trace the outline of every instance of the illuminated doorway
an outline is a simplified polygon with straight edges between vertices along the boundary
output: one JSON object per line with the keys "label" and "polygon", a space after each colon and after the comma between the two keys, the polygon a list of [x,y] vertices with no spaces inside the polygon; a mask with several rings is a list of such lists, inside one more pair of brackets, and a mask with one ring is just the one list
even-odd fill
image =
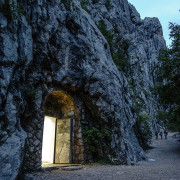
{"label": "illuminated doorway", "polygon": [[67,163],[72,163],[72,119],[58,119],[51,117],[45,116],[44,125],[43,138],[42,157],[42,162],[43,164],[50,163],[58,163],[58,164],[62,163],[69,164]]}
{"label": "illuminated doorway", "polygon": [[42,156],[42,163],[54,163],[54,152],[55,136],[55,130],[56,122],[56,118],[46,116],[44,120],[44,126],[43,135],[43,139]]}
{"label": "illuminated doorway", "polygon": [[42,149],[42,167],[48,167],[48,164],[57,164],[64,163],[62,164],[75,163],[80,163],[84,162],[84,158],[83,149],[82,130],[80,118],[76,105],[74,101],[73,97],[64,91],[60,90],[56,91],[52,91],[46,98],[44,105],[44,111],[45,115],[44,122],[43,138]]}

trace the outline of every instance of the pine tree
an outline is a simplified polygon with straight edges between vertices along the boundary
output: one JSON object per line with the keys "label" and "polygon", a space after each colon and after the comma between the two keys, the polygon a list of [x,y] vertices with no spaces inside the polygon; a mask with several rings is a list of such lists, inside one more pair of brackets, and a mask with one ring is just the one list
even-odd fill
{"label": "pine tree", "polygon": [[161,102],[162,102],[169,106],[167,106],[168,111],[167,115],[168,123],[173,130],[177,130],[180,131],[180,25],[174,23],[170,23],[169,25],[170,33],[170,37],[172,41],[172,43],[169,48],[165,49],[163,49],[160,53],[159,57],[160,65],[156,70],[158,75],[159,84],[157,87],[157,91],[159,95]]}

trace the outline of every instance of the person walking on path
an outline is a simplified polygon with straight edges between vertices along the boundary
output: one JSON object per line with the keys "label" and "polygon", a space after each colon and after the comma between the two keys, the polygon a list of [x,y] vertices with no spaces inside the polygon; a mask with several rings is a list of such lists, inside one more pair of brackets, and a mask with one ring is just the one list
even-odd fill
{"label": "person walking on path", "polygon": [[155,132],[156,140],[158,139],[158,131]]}
{"label": "person walking on path", "polygon": [[168,132],[166,131],[168,130],[164,130],[164,135],[166,140],[167,138]]}
{"label": "person walking on path", "polygon": [[162,131],[158,134],[161,136],[161,140],[162,140],[163,132]]}

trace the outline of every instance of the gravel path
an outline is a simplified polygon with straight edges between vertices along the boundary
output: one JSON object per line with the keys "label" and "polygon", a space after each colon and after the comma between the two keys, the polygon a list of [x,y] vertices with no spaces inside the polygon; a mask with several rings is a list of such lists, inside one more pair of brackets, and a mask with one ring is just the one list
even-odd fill
{"label": "gravel path", "polygon": [[140,162],[135,166],[99,165],[83,165],[83,169],[72,171],[54,170],[48,173],[38,173],[34,174],[34,180],[180,180],[180,141],[172,137],[173,133],[170,133],[167,140],[163,139],[164,140],[153,140],[152,147],[155,147],[148,151],[147,154],[148,158],[153,160],[146,161]]}

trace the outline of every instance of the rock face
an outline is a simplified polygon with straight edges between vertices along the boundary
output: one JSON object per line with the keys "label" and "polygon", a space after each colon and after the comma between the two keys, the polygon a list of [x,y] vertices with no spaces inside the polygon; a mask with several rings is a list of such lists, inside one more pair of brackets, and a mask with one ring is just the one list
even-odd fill
{"label": "rock face", "polygon": [[[133,160],[135,162],[144,158],[143,150],[140,146],[135,129],[136,124],[139,114],[144,116],[148,114],[150,120],[149,125],[154,129],[156,124],[156,117],[158,106],[155,98],[152,94],[150,90],[155,84],[156,75],[153,72],[153,68],[157,62],[158,51],[165,46],[161,26],[157,18],[145,18],[143,21],[133,5],[129,4],[126,0],[101,0],[97,1],[93,0],[82,1],[72,0],[36,1],[32,0],[24,1],[13,1],[15,5],[5,0],[0,0],[0,57],[0,134],[0,154],[1,168],[0,179],[15,179],[21,169],[23,163],[23,170],[35,170],[41,168],[41,157],[43,126],[45,113],[44,108],[47,96],[54,91],[64,91],[71,96],[77,107],[77,111],[76,115],[69,113],[68,117],[72,117],[82,122],[79,131],[78,140],[82,146],[77,152],[82,152],[80,159],[84,161],[92,160],[94,156],[86,144],[83,145],[82,130],[94,127],[97,123],[101,128],[101,132],[105,129],[107,129],[111,137],[104,137],[103,142],[99,144],[99,148],[95,154],[101,158],[105,157],[112,162],[117,163],[130,164]],[[122,60],[119,58],[120,64],[118,69],[114,62],[120,56],[120,52],[123,52]],[[128,58],[128,63],[121,63],[125,59]]]}

